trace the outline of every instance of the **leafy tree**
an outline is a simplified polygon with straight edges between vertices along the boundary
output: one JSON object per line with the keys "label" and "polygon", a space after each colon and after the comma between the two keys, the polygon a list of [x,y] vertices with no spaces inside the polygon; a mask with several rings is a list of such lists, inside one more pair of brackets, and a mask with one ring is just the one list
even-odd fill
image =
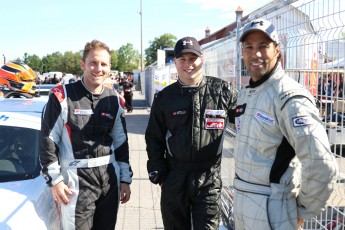
{"label": "leafy tree", "polygon": [[112,50],[110,51],[111,55],[111,69],[114,70],[117,68],[118,64],[118,51],[116,50]]}
{"label": "leafy tree", "polygon": [[133,46],[131,43],[127,43],[127,44],[120,47],[118,51],[118,59],[117,70],[122,72],[129,71],[127,72],[133,71],[133,70],[138,68],[139,60],[139,52],[136,50],[134,50]]}
{"label": "leafy tree", "polygon": [[63,59],[63,55],[59,52],[55,52],[51,55],[54,61],[51,64],[51,70],[49,71],[58,71],[62,72],[64,71],[60,71],[64,68],[63,66],[64,64]]}
{"label": "leafy tree", "polygon": [[26,59],[27,60],[23,62],[28,65],[30,67],[35,71],[36,71],[40,72],[41,70],[42,62],[40,58],[36,55],[35,54],[33,55],[28,55]]}
{"label": "leafy tree", "polygon": [[63,56],[62,63],[63,64],[60,69],[61,72],[70,73],[78,75],[82,74],[82,71],[80,67],[80,61],[82,57],[82,56],[81,52],[78,52],[74,53],[70,51],[66,52],[65,52]]}
{"label": "leafy tree", "polygon": [[52,67],[54,60],[54,56],[53,58],[52,54],[48,54],[48,55],[43,57],[42,60],[42,73],[44,73],[48,72],[53,71],[53,67]]}
{"label": "leafy tree", "polygon": [[177,37],[171,34],[167,33],[166,33],[157,38],[157,37],[153,40],[155,41],[149,41],[150,46],[145,50],[146,60],[146,66],[151,64],[157,61],[157,51],[158,49],[162,49],[168,47],[174,47]]}

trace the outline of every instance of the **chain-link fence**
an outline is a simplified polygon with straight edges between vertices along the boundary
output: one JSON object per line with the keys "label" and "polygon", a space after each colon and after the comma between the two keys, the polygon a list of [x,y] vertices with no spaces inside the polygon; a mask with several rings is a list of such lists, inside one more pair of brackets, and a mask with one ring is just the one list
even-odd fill
{"label": "chain-link fence", "polygon": [[[345,106],[343,77],[344,76],[345,40],[345,1],[341,0],[276,0],[253,12],[240,20],[241,28],[235,28],[227,34],[224,38],[202,45],[204,59],[204,74],[215,76],[231,82],[235,85],[241,87],[247,85],[250,77],[248,72],[244,69],[237,40],[237,31],[241,31],[244,24],[255,18],[265,18],[272,22],[278,31],[281,46],[282,64],[287,73],[298,82],[308,88],[315,97],[330,141],[331,147],[339,165],[340,172],[334,192],[329,200],[327,209],[320,215],[305,222],[304,229],[345,229],[344,211],[345,203]],[[146,98],[149,104],[152,104],[154,92],[176,80],[176,70],[172,64],[167,67],[151,67],[145,70],[143,79]],[[230,230],[233,225],[231,216],[232,212],[232,181],[234,173],[233,159],[230,154],[223,157],[222,175],[224,188],[222,194],[223,213],[227,217],[222,220],[230,220],[225,224]],[[232,143],[236,134],[233,130],[228,129],[227,143]],[[232,152],[231,144],[223,147]]]}

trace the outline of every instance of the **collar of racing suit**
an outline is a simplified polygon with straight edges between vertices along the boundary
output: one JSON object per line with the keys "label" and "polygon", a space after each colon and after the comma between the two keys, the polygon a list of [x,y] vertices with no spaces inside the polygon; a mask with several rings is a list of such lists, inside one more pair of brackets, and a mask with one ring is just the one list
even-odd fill
{"label": "collar of racing suit", "polygon": [[255,82],[251,79],[250,78],[249,85],[245,88],[254,88],[259,86],[265,82],[265,81],[271,77],[277,68],[277,67],[279,63],[279,61],[277,61],[273,69],[268,73],[263,76],[260,80]]}
{"label": "collar of racing suit", "polygon": [[182,94],[189,93],[196,93],[204,84],[205,86],[206,80],[205,76],[202,76],[202,78],[198,84],[196,85],[187,85],[183,84],[180,80],[177,80],[177,85],[180,89]]}

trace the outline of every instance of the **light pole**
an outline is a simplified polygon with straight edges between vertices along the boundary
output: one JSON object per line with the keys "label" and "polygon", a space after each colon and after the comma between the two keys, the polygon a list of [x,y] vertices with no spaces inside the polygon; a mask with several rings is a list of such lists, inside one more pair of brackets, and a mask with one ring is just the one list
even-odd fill
{"label": "light pole", "polygon": [[143,12],[142,11],[142,0],[140,0],[140,23],[141,39],[141,54],[140,67],[141,73],[143,70],[143,56],[144,58],[143,53],[143,34],[142,19]]}

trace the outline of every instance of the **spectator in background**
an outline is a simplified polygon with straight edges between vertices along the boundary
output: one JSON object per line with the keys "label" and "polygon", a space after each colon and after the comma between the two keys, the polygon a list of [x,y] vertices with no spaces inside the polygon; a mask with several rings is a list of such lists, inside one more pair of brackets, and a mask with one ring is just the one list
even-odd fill
{"label": "spectator in background", "polygon": [[340,73],[339,76],[339,83],[337,89],[337,95],[341,100],[344,99],[344,78],[343,73]]}
{"label": "spectator in background", "polygon": [[75,82],[75,78],[74,75],[70,74],[63,73],[62,76],[60,83],[63,84],[69,84]]}
{"label": "spectator in background", "polygon": [[130,113],[133,111],[132,101],[133,99],[133,90],[134,86],[133,83],[130,82],[126,76],[125,75],[119,84],[121,87],[122,85],[124,96],[126,103],[127,112]]}
{"label": "spectator in background", "polygon": [[53,78],[51,79],[51,83],[54,84],[59,84],[60,82],[60,80],[57,76],[57,74],[54,74]]}

